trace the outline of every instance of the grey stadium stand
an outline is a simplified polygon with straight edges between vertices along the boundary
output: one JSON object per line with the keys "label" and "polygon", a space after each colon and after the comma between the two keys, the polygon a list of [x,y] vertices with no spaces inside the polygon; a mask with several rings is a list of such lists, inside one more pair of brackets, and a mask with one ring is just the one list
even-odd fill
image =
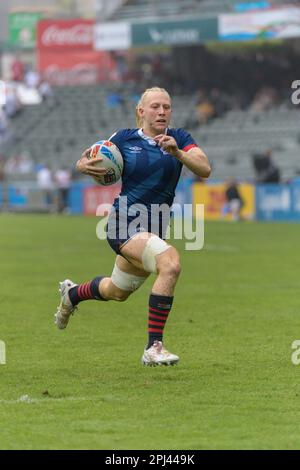
{"label": "grey stadium stand", "polygon": [[[72,167],[84,149],[98,140],[108,138],[116,129],[135,126],[134,104],[123,86],[124,108],[107,108],[106,99],[108,88],[95,86],[89,87],[61,87],[54,89],[54,97],[47,102],[37,106],[27,106],[21,114],[12,120],[12,128],[16,140],[10,148],[9,154],[17,154],[25,150],[29,152],[36,163],[47,163],[53,168],[65,165]],[[205,125],[192,127],[190,131],[199,144],[206,152],[213,165],[213,178],[222,179],[234,176],[243,179],[250,179],[254,177],[254,170],[252,166],[252,154],[272,148],[275,161],[278,165],[284,178],[291,178],[300,171],[299,155],[300,151],[299,110],[296,108],[292,109],[285,104],[265,112],[256,113],[249,111],[232,110]],[[195,95],[173,97],[174,112],[172,126],[189,129],[190,118],[195,112]]]}

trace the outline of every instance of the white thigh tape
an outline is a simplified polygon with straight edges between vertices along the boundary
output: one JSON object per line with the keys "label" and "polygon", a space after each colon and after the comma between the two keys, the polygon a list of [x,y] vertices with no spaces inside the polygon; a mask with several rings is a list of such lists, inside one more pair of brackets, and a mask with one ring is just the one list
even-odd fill
{"label": "white thigh tape", "polygon": [[115,286],[125,291],[129,291],[132,292],[136,290],[143,284],[146,279],[146,277],[137,276],[135,275],[129,274],[120,270],[117,265],[116,262],[111,276],[111,280]]}
{"label": "white thigh tape", "polygon": [[144,249],[142,256],[142,263],[145,271],[155,273],[157,272],[156,263],[156,256],[162,253],[171,247],[163,240],[154,234],[148,241]]}

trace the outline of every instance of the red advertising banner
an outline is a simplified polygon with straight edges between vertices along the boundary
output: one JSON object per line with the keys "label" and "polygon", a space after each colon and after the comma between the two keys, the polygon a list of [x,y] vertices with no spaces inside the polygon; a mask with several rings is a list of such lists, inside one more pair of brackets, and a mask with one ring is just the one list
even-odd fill
{"label": "red advertising banner", "polygon": [[47,81],[52,85],[91,85],[103,81],[108,81],[112,76],[112,72],[115,68],[115,63],[112,58],[110,53],[105,51],[95,51],[93,48],[93,36],[94,20],[86,20],[78,19],[76,20],[43,20],[38,23],[37,32],[37,56],[38,70]]}
{"label": "red advertising banner", "polygon": [[105,215],[100,205],[105,204],[112,205],[115,198],[119,195],[121,188],[121,184],[115,184],[115,185],[104,187],[106,186],[94,186],[85,188],[83,194],[83,210],[85,215],[94,215],[101,216]]}
{"label": "red advertising banner", "polygon": [[93,50],[93,30],[95,22],[92,20],[75,19],[73,20],[42,20],[38,23],[37,30],[37,49],[42,50],[53,51],[53,50],[66,52],[66,50]]}
{"label": "red advertising banner", "polygon": [[91,85],[102,81],[109,80],[110,74],[114,67],[114,62],[111,58],[109,53],[105,52],[87,51],[63,53],[48,52],[38,51],[38,70],[49,83],[53,85]]}

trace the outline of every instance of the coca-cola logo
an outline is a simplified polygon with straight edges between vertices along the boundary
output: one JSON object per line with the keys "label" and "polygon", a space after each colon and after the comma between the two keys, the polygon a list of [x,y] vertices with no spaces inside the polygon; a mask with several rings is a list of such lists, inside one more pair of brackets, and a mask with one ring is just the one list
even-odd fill
{"label": "coca-cola logo", "polygon": [[58,25],[52,25],[46,28],[42,34],[41,38],[41,42],[43,46],[47,47],[58,46],[90,46],[93,41],[93,29],[92,25],[88,24],[77,24],[70,27],[63,28]]}
{"label": "coca-cola logo", "polygon": [[53,64],[47,67],[47,68],[43,73],[43,78],[53,85],[90,85],[98,83],[99,79],[99,74],[97,66],[92,64],[80,63],[67,70],[62,70],[57,66]]}

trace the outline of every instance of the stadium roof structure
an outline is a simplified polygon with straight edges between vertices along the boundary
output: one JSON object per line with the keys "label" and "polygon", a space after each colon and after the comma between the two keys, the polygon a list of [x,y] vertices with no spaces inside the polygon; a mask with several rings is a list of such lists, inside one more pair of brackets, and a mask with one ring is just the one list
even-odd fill
{"label": "stadium roof structure", "polygon": [[124,5],[116,11],[110,20],[133,20],[158,19],[162,20],[189,17],[218,15],[222,13],[229,13],[246,11],[250,9],[267,9],[275,6],[279,6],[300,4],[300,0],[257,0],[253,1],[249,0],[166,0],[162,2],[159,0],[133,0],[124,2]]}

